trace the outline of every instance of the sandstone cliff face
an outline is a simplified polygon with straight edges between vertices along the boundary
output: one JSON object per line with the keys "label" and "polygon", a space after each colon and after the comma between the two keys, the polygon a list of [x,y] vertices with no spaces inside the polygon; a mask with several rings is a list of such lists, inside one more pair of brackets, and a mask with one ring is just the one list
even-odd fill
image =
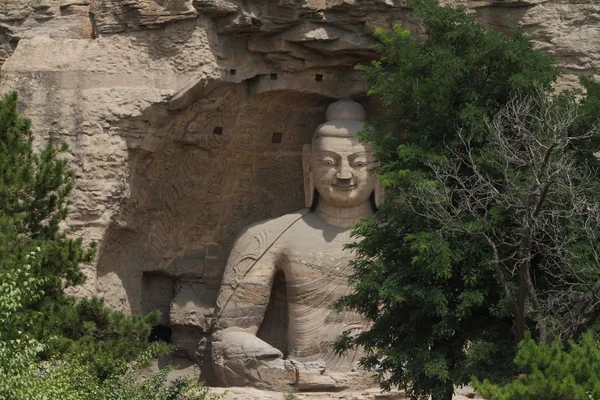
{"label": "sandstone cliff face", "polygon": [[[98,264],[87,266],[88,283],[75,291],[81,295],[101,294],[111,306],[127,312],[143,313],[155,308],[163,311],[163,324],[171,326],[180,355],[195,360],[204,350],[197,345],[205,337],[226,258],[237,233],[249,223],[297,210],[303,206],[301,149],[323,117],[324,107],[336,98],[352,97],[364,103],[368,114],[378,108],[367,96],[352,65],[374,59],[372,29],[400,23],[419,34],[420,27],[403,0],[278,0],[256,1],[220,0],[0,0],[0,63],[2,67],[1,91],[19,90],[24,113],[31,118],[39,139],[56,136],[70,144],[69,158],[78,178],[70,217],[65,227],[72,234],[100,242]],[[469,6],[480,20],[499,30],[517,24],[536,37],[536,47],[556,57],[569,74],[562,82],[572,86],[578,74],[591,73],[600,66],[600,4],[595,0],[453,0],[446,3]]]}

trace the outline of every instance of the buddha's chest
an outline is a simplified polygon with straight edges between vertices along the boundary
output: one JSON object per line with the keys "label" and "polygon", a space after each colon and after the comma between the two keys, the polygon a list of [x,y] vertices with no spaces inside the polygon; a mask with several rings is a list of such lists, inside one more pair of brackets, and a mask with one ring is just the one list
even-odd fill
{"label": "buddha's chest", "polygon": [[344,243],[335,242],[325,243],[311,243],[307,241],[282,249],[278,258],[278,269],[284,273],[288,287],[294,287],[301,292],[305,290],[312,291],[319,288],[325,289],[331,284],[346,286],[348,278],[352,271],[350,264],[353,252],[344,248]]}
{"label": "buddha's chest", "polygon": [[350,234],[350,228],[344,229],[339,228],[323,229],[316,229],[310,224],[302,220],[295,224],[283,234],[274,249],[277,268],[285,274],[288,285],[295,286],[319,281],[318,286],[326,286],[325,279],[338,284],[342,282],[347,285],[347,278],[351,272],[350,261],[354,256],[354,252],[345,246],[354,241]]}

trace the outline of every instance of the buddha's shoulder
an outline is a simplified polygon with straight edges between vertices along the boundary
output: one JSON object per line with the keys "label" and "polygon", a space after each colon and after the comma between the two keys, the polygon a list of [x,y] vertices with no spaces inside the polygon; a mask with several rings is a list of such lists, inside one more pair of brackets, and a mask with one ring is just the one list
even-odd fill
{"label": "buddha's shoulder", "polygon": [[306,208],[293,213],[286,214],[282,216],[257,222],[247,226],[240,233],[236,241],[236,246],[243,242],[254,239],[262,241],[272,241],[277,239],[280,235],[297,222],[302,220],[310,211],[310,209]]}

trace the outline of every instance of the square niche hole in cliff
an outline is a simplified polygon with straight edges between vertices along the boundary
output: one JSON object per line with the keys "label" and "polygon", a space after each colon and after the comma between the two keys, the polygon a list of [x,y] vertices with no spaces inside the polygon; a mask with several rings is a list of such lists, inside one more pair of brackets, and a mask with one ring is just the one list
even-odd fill
{"label": "square niche hole in cliff", "polygon": [[282,142],[282,138],[283,134],[280,132],[273,132],[272,137],[272,143],[277,144],[281,144]]}
{"label": "square niche hole in cliff", "polygon": [[323,80],[323,75],[321,74],[316,74],[315,77],[315,81],[320,82]]}
{"label": "square niche hole in cliff", "polygon": [[165,326],[169,326],[169,321],[170,305],[175,295],[175,280],[171,277],[161,272],[144,272],[142,280],[142,311],[145,316],[152,311],[157,310],[161,313],[161,318],[157,325]]}
{"label": "square niche hole in cliff", "polygon": [[271,73],[270,76],[270,80],[277,80],[278,78],[278,77],[277,73]]}
{"label": "square niche hole in cliff", "polygon": [[223,129],[224,128],[216,126],[218,127],[214,127],[213,131],[213,135],[220,136],[223,134]]}
{"label": "square niche hole in cliff", "polygon": [[229,74],[233,76],[236,75],[236,69],[230,69],[229,72]]}

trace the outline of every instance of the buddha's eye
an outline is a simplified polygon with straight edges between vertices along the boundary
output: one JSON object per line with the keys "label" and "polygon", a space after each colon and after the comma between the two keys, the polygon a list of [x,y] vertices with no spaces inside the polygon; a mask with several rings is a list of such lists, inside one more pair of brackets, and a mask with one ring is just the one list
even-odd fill
{"label": "buddha's eye", "polygon": [[361,167],[366,165],[367,163],[367,161],[363,159],[358,159],[353,161],[355,162],[353,163],[355,167]]}
{"label": "buddha's eye", "polygon": [[331,166],[335,165],[335,160],[334,160],[331,158],[328,157],[323,159],[323,162],[328,165]]}

